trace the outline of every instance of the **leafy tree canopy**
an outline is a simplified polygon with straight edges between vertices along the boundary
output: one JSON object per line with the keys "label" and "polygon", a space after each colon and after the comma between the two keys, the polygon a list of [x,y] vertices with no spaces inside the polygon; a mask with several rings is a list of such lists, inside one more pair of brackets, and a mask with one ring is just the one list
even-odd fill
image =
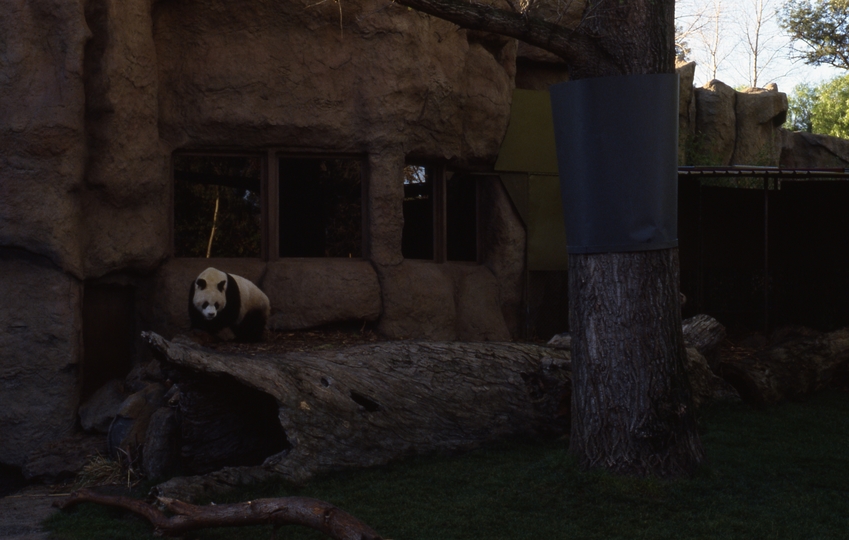
{"label": "leafy tree canopy", "polygon": [[798,56],[807,63],[813,65],[831,65],[844,69],[849,69],[849,0],[789,0],[782,12],[779,23],[790,35],[794,41],[803,43],[803,47],[797,49]]}
{"label": "leafy tree canopy", "polygon": [[812,132],[812,121],[811,117],[812,109],[816,99],[816,87],[806,83],[801,83],[796,86],[788,99],[789,105],[787,120],[785,125],[788,129],[796,131]]}
{"label": "leafy tree canopy", "polygon": [[849,139],[849,74],[831,80],[814,87],[803,84],[796,87],[790,99],[789,129],[805,131]]}

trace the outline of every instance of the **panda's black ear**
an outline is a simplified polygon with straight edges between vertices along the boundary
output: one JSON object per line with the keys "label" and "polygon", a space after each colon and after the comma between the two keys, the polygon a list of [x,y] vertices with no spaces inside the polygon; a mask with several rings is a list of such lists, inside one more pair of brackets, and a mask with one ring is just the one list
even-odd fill
{"label": "panda's black ear", "polygon": [[224,292],[226,284],[226,280],[222,281],[218,284],[218,290],[222,292]]}
{"label": "panda's black ear", "polygon": [[197,287],[201,290],[204,290],[206,287],[206,281],[203,279],[197,279],[196,283]]}

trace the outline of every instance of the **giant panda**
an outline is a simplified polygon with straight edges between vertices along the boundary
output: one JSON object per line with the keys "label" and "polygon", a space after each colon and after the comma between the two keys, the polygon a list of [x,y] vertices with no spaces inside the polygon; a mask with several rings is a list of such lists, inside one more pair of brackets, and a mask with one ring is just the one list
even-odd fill
{"label": "giant panda", "polygon": [[268,297],[254,284],[241,276],[229,274],[211,267],[200,273],[191,285],[189,299],[189,315],[191,322],[191,327],[215,334],[226,328],[230,328],[238,341],[258,341],[262,340],[267,320],[270,314],[270,303]]}

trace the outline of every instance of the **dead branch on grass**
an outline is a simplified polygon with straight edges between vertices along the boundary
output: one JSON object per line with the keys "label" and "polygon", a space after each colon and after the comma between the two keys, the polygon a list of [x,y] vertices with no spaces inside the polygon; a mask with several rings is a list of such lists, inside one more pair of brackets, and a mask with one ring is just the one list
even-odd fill
{"label": "dead branch on grass", "polygon": [[90,502],[124,509],[144,517],[154,526],[156,535],[177,536],[189,531],[213,527],[261,525],[301,525],[320,531],[335,540],[381,540],[380,536],[368,526],[342,510],[324,501],[302,497],[292,497],[261,499],[239,503],[203,506],[192,505],[175,499],[159,498],[158,502],[173,515],[169,516],[154,506],[143,501],[123,496],[104,495],[88,489],[74,491],[66,500],[54,502],[54,506],[64,510],[71,508],[82,502]]}

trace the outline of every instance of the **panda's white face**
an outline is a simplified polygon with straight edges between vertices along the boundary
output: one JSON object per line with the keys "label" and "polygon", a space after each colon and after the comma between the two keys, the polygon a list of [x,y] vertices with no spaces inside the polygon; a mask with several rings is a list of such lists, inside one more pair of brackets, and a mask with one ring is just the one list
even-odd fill
{"label": "panda's white face", "polygon": [[203,272],[195,281],[195,292],[193,298],[193,303],[196,309],[208,320],[214,319],[219,311],[223,309],[226,305],[226,299],[227,279],[226,274],[217,270],[210,268]]}

